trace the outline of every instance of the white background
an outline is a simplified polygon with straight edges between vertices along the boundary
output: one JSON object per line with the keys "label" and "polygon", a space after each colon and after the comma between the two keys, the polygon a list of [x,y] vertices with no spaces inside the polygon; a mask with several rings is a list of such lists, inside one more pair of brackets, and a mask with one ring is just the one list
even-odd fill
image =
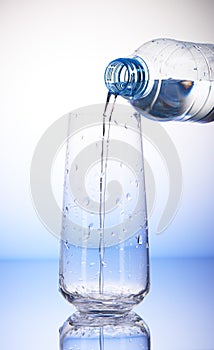
{"label": "white background", "polygon": [[[58,242],[43,226],[36,215],[31,201],[30,190],[30,165],[34,150],[41,136],[50,125],[60,117],[70,111],[85,105],[105,102],[106,90],[103,79],[104,70],[110,60],[130,54],[145,41],[161,37],[168,37],[188,41],[214,43],[213,17],[214,4],[212,0],[149,1],[139,0],[126,1],[118,0],[99,1],[51,0],[0,0],[0,113],[1,117],[0,140],[1,166],[0,178],[1,196],[1,234],[0,257],[11,258],[58,257]],[[181,160],[183,172],[183,196],[179,211],[175,219],[165,232],[158,236],[154,232],[159,215],[158,211],[151,220],[150,239],[152,256],[212,256],[214,251],[213,224],[214,189],[213,140],[214,124],[202,125],[170,123],[164,125],[175,145]],[[161,211],[161,197],[157,194],[157,210]],[[159,174],[153,174],[158,179]]]}

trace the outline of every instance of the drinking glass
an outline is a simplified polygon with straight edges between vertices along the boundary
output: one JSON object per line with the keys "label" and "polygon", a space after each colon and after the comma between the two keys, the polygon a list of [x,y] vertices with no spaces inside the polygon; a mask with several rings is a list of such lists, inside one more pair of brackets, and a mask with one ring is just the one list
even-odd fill
{"label": "drinking glass", "polygon": [[67,114],[68,124],[67,146],[65,167],[62,228],[60,246],[60,262],[59,281],[61,294],[80,311],[86,313],[95,313],[118,314],[130,311],[132,307],[141,302],[149,290],[149,253],[147,219],[145,183],[144,176],[143,149],[141,123],[141,117],[128,106],[110,103],[106,105],[100,104],[87,106]]}
{"label": "drinking glass", "polygon": [[94,315],[90,315],[75,313],[68,319],[60,329],[60,350],[112,350],[150,350],[150,334],[148,326],[145,323],[137,314],[131,312],[127,315],[113,316],[108,317],[101,315],[98,317],[94,317]]}

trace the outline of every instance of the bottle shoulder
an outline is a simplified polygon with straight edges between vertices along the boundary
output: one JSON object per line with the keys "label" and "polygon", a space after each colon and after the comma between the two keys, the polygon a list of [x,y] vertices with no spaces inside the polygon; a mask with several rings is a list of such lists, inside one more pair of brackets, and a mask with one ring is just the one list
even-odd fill
{"label": "bottle shoulder", "polygon": [[172,39],[154,39],[140,46],[133,54],[134,57],[139,57],[143,59],[148,67],[150,74],[150,79],[169,79],[192,80],[192,81],[199,80],[207,80],[211,81],[214,80],[214,44],[199,44],[191,42],[184,42]]}

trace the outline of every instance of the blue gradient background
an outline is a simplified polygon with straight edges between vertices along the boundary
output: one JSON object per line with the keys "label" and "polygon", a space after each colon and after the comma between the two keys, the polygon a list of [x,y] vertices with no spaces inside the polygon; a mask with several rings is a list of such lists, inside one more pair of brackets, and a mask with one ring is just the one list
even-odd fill
{"label": "blue gradient background", "polygon": [[[57,293],[57,278],[58,241],[45,229],[35,213],[31,200],[29,175],[32,156],[41,135],[58,118],[70,111],[85,105],[104,102],[106,94],[103,78],[103,72],[108,62],[114,58],[128,55],[144,42],[159,37],[169,37],[189,41],[214,43],[213,17],[214,4],[212,0],[149,1],[135,0],[128,2],[113,0],[105,1],[43,0],[1,0],[0,5],[0,94],[1,98],[0,109],[1,118],[0,139],[1,167],[0,179],[1,195],[1,242],[0,246],[1,270],[1,308],[0,347],[5,350],[13,348],[20,349],[58,349],[57,328],[73,310]],[[214,283],[213,270],[214,248],[214,187],[213,183],[214,175],[213,153],[214,139],[214,123],[207,125],[181,124],[172,122],[162,124],[175,144],[181,161],[183,173],[183,191],[181,203],[175,219],[162,234],[157,235],[155,230],[165,203],[164,193],[168,191],[167,177],[163,174],[154,173],[157,185],[157,201],[149,223],[150,231],[152,286],[151,292],[138,310],[150,327],[153,335],[153,349],[208,350],[214,349]],[[58,181],[58,190],[62,192],[62,181]],[[150,157],[145,147],[145,157]]]}

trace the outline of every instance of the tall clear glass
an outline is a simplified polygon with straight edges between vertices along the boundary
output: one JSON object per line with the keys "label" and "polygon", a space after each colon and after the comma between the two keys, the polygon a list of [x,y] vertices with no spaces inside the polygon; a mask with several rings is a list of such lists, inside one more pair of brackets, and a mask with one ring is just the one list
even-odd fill
{"label": "tall clear glass", "polygon": [[64,297],[82,312],[121,313],[130,311],[132,307],[142,301],[149,289],[149,256],[147,218],[142,139],[141,117],[128,106],[108,104],[104,113],[104,103],[85,107],[68,114],[68,130],[64,188],[63,211],[60,260],[60,290]]}
{"label": "tall clear glass", "polygon": [[100,315],[100,317],[95,317],[92,315],[85,315],[76,313],[69,318],[60,329],[60,350],[69,350],[73,349],[80,350],[131,350],[150,350],[150,332],[148,327],[142,319],[136,313],[129,313],[128,315],[117,317],[107,317]]}

